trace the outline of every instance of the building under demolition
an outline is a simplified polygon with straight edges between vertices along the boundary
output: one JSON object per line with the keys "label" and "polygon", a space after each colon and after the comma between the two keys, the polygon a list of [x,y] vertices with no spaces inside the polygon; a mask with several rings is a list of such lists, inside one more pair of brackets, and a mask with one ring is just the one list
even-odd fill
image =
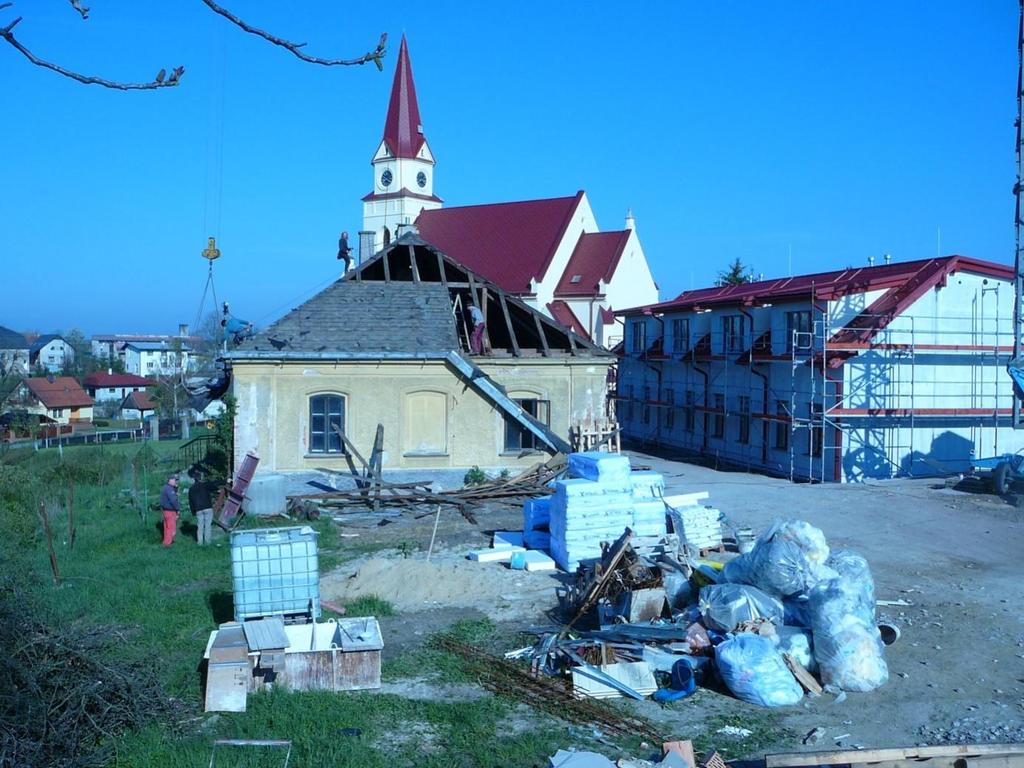
{"label": "building under demolition", "polygon": [[848,481],[904,475],[933,475],[967,469],[971,458],[1012,452],[1024,446],[1024,435],[1012,430],[1013,389],[1005,368],[1013,350],[1013,268],[959,255],[688,291],[670,301],[623,311],[627,330],[618,378],[617,411],[625,436],[639,442],[702,454],[726,463],[798,479]]}
{"label": "building under demolition", "polygon": [[[368,455],[382,429],[383,468],[428,469],[480,466],[524,467],[537,461],[537,453],[569,450],[569,427],[602,417],[605,408],[608,372],[616,357],[454,261],[410,232],[226,356],[232,371],[231,385],[239,407],[235,421],[235,467],[248,450],[260,455],[260,471],[345,469],[355,451]],[[472,301],[485,322],[479,333],[482,349],[473,350]]]}

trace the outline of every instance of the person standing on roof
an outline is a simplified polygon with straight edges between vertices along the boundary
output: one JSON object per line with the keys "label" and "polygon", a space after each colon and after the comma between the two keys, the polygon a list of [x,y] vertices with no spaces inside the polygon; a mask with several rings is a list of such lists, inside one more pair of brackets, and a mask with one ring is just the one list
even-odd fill
{"label": "person standing on roof", "polygon": [[177,531],[177,526],[179,507],[177,493],[178,477],[171,474],[161,492],[160,501],[163,517],[163,547],[171,547]]}
{"label": "person standing on roof", "polygon": [[475,302],[470,298],[467,305],[473,327],[472,333],[470,341],[471,353],[475,355],[479,355],[483,354],[483,335],[486,329],[486,324],[484,315],[480,308],[476,306]]}
{"label": "person standing on roof", "polygon": [[197,543],[201,546],[211,544],[211,527],[213,514],[212,505],[212,497],[215,489],[213,484],[208,482],[201,471],[197,471],[192,475],[194,481],[188,492],[188,500],[191,511],[196,516],[197,528]]}

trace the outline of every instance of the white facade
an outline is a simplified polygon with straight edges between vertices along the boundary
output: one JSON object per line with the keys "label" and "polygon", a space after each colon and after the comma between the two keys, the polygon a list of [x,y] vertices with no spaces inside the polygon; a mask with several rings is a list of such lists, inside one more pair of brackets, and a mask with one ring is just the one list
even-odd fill
{"label": "white facade", "polygon": [[139,391],[144,391],[147,387],[140,385],[134,386],[96,387],[88,387],[89,394],[98,402],[123,401],[128,394]]}
{"label": "white facade", "polygon": [[[606,348],[613,348],[623,340],[623,327],[620,320],[606,325],[602,320],[601,310],[620,309],[657,303],[659,296],[658,289],[648,264],[633,222],[633,217],[629,215],[626,222],[630,233],[622,254],[610,281],[600,283],[598,294],[588,297],[561,297],[587,330],[594,342]],[[590,207],[585,194],[583,199],[589,213]],[[595,221],[592,228],[586,231],[597,231]],[[558,280],[563,272],[558,272]],[[544,281],[550,285],[550,279]],[[591,211],[590,220],[594,219]]]}
{"label": "white facade", "polygon": [[382,141],[371,162],[373,170],[373,194],[363,201],[363,231],[374,232],[374,252],[379,251],[387,243],[399,236],[400,225],[411,225],[422,210],[431,210],[441,207],[441,200],[434,199],[434,158],[425,139],[415,158],[399,158],[392,155],[388,149],[386,142]]}
{"label": "white facade", "polygon": [[73,363],[75,355],[73,347],[61,338],[57,337],[48,341],[35,352],[35,364],[51,373],[60,372]]}
{"label": "white facade", "polygon": [[124,364],[126,372],[142,376],[155,376],[178,375],[190,371],[192,349],[186,345],[145,343],[129,343],[124,346]]}
{"label": "white facade", "polygon": [[972,459],[1011,453],[1024,447],[1024,433],[1011,428],[1012,386],[1005,369],[1012,349],[1013,282],[1009,279],[957,270],[912,302],[887,323],[866,311],[885,291],[850,294],[834,301],[776,300],[768,306],[717,306],[702,312],[665,310],[663,314],[628,316],[626,331],[627,356],[620,365],[618,415],[627,437],[700,453],[729,463],[796,478],[844,482],[901,475],[923,476],[968,470]]}

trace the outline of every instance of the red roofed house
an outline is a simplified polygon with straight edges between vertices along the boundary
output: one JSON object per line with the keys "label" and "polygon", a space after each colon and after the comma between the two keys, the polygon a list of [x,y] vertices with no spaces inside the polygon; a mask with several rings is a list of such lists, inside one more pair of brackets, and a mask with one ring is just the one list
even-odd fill
{"label": "red roofed house", "polygon": [[444,208],[433,190],[435,161],[423,131],[406,41],[403,36],[382,140],[373,158],[374,190],[364,198],[364,222],[360,237],[360,264],[414,225],[422,239],[456,261],[561,323],[607,348],[622,340],[612,309],[658,301],[658,292],[636,233],[632,215],[627,215],[625,229],[601,233],[585,192],[558,198]]}
{"label": "red roofed house", "polygon": [[625,354],[618,371],[618,417],[627,438],[696,452],[726,463],[798,479],[840,481],[964,472],[974,458],[996,456],[1024,448],[1024,433],[1012,429],[1013,390],[1005,368],[1013,351],[1014,270],[1008,266],[957,255],[688,291],[669,301],[620,311],[626,322]]}
{"label": "red roofed house", "polygon": [[121,405],[121,418],[127,420],[140,419],[144,419],[155,411],[156,405],[149,392],[143,390],[130,392],[124,399]]}
{"label": "red roofed house", "polygon": [[87,374],[84,379],[85,388],[89,395],[97,401],[113,401],[122,402],[129,393],[145,390],[152,382],[145,378],[134,374],[124,373],[114,373],[110,370]]}
{"label": "red roofed house", "polygon": [[73,377],[40,377],[24,379],[8,402],[33,414],[44,416],[57,423],[62,424],[91,421],[93,416],[93,400]]}

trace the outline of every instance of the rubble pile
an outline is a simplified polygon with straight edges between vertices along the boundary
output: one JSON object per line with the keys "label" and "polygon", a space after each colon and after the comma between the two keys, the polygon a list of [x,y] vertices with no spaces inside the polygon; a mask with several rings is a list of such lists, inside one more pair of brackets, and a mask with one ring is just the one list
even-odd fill
{"label": "rubble pile", "polygon": [[822,531],[802,520],[776,520],[747,550],[724,563],[701,557],[713,545],[721,545],[721,514],[699,503],[707,493],[665,498],[663,477],[655,472],[633,471],[626,457],[609,454],[570,454],[567,479],[554,481],[554,496],[525,503],[523,548],[547,544],[558,566],[575,574],[575,582],[556,591],[567,622],[562,627],[539,628],[537,645],[509,653],[508,658],[528,659],[534,672],[571,678],[576,695],[597,698],[621,696],[669,701],[689,695],[700,685],[724,688],[742,700],[765,706],[791,705],[823,691],[870,691],[886,683],[889,677],[877,622],[873,580],[866,560],[852,551],[831,551]]}

